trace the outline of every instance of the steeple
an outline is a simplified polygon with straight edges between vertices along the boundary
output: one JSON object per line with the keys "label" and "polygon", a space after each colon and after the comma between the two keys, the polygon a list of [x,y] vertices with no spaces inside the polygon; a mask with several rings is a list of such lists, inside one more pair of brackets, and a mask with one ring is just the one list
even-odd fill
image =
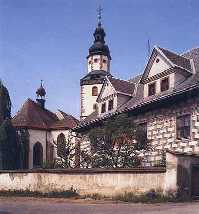
{"label": "steeple", "polygon": [[107,45],[105,43],[105,38],[106,34],[103,27],[102,26],[102,9],[100,6],[98,10],[98,23],[93,35],[94,36],[94,40],[93,44],[89,49],[89,55],[87,56],[88,62],[88,72],[94,71],[98,70],[108,72],[110,71],[110,62],[111,58],[109,49]]}
{"label": "steeple", "polygon": [[36,92],[37,98],[38,99],[36,99],[38,104],[43,108],[45,108],[45,98],[46,92],[43,86],[43,80],[41,80],[41,84],[39,88],[38,88]]}

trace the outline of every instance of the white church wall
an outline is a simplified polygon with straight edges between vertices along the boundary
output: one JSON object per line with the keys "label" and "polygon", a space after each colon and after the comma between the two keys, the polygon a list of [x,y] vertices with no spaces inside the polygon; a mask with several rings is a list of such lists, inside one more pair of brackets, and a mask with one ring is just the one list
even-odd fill
{"label": "white church wall", "polygon": [[33,149],[34,145],[38,142],[42,144],[43,150],[43,162],[47,161],[46,160],[46,141],[48,140],[47,138],[47,134],[48,132],[44,130],[40,131],[42,130],[34,130],[30,129],[28,130],[29,134],[29,167],[30,169],[33,168]]}

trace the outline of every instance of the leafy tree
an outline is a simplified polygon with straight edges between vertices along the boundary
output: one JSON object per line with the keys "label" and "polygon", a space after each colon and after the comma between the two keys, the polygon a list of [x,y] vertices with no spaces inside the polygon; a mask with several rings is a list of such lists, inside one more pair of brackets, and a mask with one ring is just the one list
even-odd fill
{"label": "leafy tree", "polygon": [[140,154],[145,152],[151,149],[150,143],[147,139],[145,132],[140,128],[136,127],[132,119],[125,114],[121,114],[107,120],[100,126],[91,129],[86,135],[90,139],[91,145],[91,150],[90,154],[85,151],[81,152],[82,166],[87,167],[89,166],[103,168],[127,168],[139,166],[141,163],[141,159]]}
{"label": "leafy tree", "polygon": [[67,139],[61,134],[60,133],[60,138],[59,140],[59,135],[57,141],[58,141],[56,146],[55,142],[54,144],[57,148],[57,153],[58,157],[56,161],[55,162],[55,168],[74,168],[75,166],[75,162],[76,148],[74,140],[74,137],[70,131],[67,138]]}

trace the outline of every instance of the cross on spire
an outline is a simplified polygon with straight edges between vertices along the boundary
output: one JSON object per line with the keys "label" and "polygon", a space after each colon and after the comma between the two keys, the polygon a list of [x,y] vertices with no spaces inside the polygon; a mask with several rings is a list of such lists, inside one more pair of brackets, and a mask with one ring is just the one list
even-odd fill
{"label": "cross on spire", "polygon": [[102,13],[103,10],[100,4],[97,10],[98,14],[98,25],[101,25]]}

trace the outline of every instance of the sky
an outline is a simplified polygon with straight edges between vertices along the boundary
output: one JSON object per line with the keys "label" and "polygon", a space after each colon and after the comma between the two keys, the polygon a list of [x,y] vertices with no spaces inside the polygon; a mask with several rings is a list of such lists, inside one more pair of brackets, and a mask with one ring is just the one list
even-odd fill
{"label": "sky", "polygon": [[58,108],[79,118],[80,106],[80,80],[87,72],[87,64],[86,57],[88,54],[88,50],[93,41],[93,33],[97,24],[97,13],[96,9],[101,5],[103,9],[102,18],[102,23],[106,33],[106,42],[110,49],[112,58],[111,65],[111,72],[115,77],[123,79],[129,79],[134,76],[143,72],[145,66],[147,61],[147,41],[150,40],[151,48],[155,45],[166,48],[175,52],[181,53],[199,46],[199,1],[195,0],[81,0],[0,0],[0,78],[8,89],[12,100],[12,114],[14,115],[28,98],[35,100],[36,96],[35,92],[39,85],[42,78],[47,93],[46,100],[46,107],[55,112]]}

